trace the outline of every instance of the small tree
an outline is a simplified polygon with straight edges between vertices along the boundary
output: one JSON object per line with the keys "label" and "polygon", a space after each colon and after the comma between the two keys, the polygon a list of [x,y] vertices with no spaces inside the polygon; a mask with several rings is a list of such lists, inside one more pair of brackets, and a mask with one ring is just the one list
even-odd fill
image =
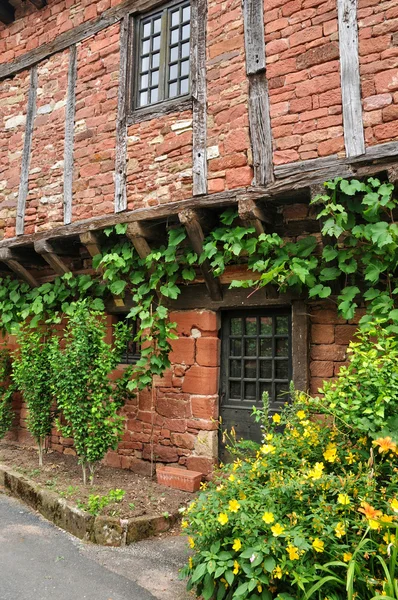
{"label": "small tree", "polygon": [[64,436],[73,437],[75,449],[82,468],[84,485],[87,481],[87,466],[90,472],[92,482],[96,463],[103,458],[109,449],[116,449],[123,430],[124,417],[116,414],[128,395],[127,388],[129,370],[116,381],[112,382],[109,376],[119,362],[128,334],[128,328],[122,324],[116,325],[115,342],[113,347],[105,342],[105,325],[100,313],[90,310],[86,302],[82,301],[76,303],[65,330],[63,346],[57,338],[53,338],[52,347],[52,355],[53,373],[52,384],[58,407],[62,412],[63,418],[57,425]]}
{"label": "small tree", "polygon": [[14,415],[12,409],[12,398],[14,390],[14,387],[11,380],[11,359],[9,351],[5,348],[0,350],[0,439],[4,437],[11,427]]}
{"label": "small tree", "polygon": [[53,397],[51,390],[51,377],[50,346],[48,337],[49,333],[45,328],[32,328],[26,325],[19,330],[17,337],[19,348],[13,355],[12,376],[16,386],[21,392],[28,409],[27,428],[37,442],[39,455],[39,466],[43,465],[43,452],[46,438],[50,435],[53,423],[53,413],[52,409]]}

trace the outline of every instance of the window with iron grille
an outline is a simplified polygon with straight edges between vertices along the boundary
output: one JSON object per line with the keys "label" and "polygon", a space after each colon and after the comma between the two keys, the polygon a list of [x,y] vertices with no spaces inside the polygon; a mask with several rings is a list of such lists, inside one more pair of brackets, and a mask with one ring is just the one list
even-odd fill
{"label": "window with iron grille", "polygon": [[136,22],[137,42],[137,57],[133,108],[138,109],[176,98],[180,98],[189,95],[190,87],[190,2],[168,4],[155,12],[140,17]]}
{"label": "window with iron grille", "polygon": [[130,329],[130,337],[127,343],[124,351],[121,358],[121,364],[134,364],[141,358],[140,347],[138,342],[134,341],[137,334],[138,328],[137,319],[129,319],[124,315],[118,315],[117,320],[124,323],[128,325]]}

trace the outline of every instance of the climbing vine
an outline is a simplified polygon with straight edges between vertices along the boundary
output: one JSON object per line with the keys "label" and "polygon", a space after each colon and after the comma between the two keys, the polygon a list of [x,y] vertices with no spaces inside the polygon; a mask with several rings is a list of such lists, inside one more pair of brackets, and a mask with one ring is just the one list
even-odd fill
{"label": "climbing vine", "polygon": [[11,359],[9,351],[5,348],[0,349],[0,440],[8,432],[12,425],[14,415],[12,409],[12,397],[14,389],[11,379]]}

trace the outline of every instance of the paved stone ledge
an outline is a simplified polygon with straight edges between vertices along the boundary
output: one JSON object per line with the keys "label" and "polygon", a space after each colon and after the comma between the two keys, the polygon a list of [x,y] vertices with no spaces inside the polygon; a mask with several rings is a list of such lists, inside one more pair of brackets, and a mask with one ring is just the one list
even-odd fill
{"label": "paved stone ledge", "polygon": [[96,517],[70,503],[53,492],[42,488],[33,481],[5,466],[0,464],[0,487],[3,487],[6,493],[19,499],[37,511],[54,524],[82,540],[105,546],[124,546],[166,531],[179,520],[179,513],[171,515],[167,518],[162,516],[143,516],[127,519],[97,515]]}

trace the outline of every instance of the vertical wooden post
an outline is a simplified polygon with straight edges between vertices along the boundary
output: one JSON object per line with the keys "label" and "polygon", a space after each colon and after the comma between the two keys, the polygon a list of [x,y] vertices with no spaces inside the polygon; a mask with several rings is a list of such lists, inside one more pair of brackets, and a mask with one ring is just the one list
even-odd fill
{"label": "vertical wooden post", "polygon": [[249,82],[249,123],[252,148],[255,185],[266,185],[274,180],[272,146],[272,136],[269,105],[268,84],[265,73],[266,66],[265,59],[265,50],[263,0],[243,0],[244,29],[246,62],[246,71]]}
{"label": "vertical wooden post", "polygon": [[365,149],[360,84],[358,45],[357,0],[338,0],[338,14],[341,80],[344,134],[346,154],[348,158],[365,154]]}
{"label": "vertical wooden post", "polygon": [[31,156],[31,149],[36,109],[37,85],[38,78],[37,73],[37,67],[35,64],[30,71],[30,84],[27,109],[26,120],[24,144],[22,158],[20,181],[17,207],[16,230],[16,235],[22,235],[24,232],[24,224],[26,201],[28,193],[30,160]]}
{"label": "vertical wooden post", "polygon": [[302,391],[308,391],[309,387],[309,322],[306,303],[302,300],[292,301],[292,342],[293,382],[296,389]]}
{"label": "vertical wooden post", "polygon": [[128,57],[131,44],[130,35],[130,16],[128,15],[123,18],[120,27],[120,62],[119,77],[118,100],[116,131],[116,148],[115,171],[115,192],[114,209],[116,213],[123,211],[127,209],[126,171],[127,151],[127,109],[129,94],[127,93],[128,67]]}
{"label": "vertical wooden post", "polygon": [[194,0],[191,6],[191,75],[192,73],[191,83],[193,103],[193,196],[202,195],[207,193],[207,103],[206,78],[206,37],[207,15],[207,4],[206,0]]}
{"label": "vertical wooden post", "polygon": [[74,45],[70,47],[69,59],[68,78],[67,100],[65,118],[64,164],[64,181],[63,185],[64,203],[64,224],[71,224],[72,214],[73,182],[73,163],[74,141],[75,109],[76,100],[75,91],[77,76],[77,47]]}

